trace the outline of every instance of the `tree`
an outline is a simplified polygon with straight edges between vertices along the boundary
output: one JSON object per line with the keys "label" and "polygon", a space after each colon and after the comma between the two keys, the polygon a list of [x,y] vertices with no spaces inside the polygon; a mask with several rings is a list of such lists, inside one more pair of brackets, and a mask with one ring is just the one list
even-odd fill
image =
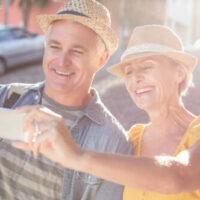
{"label": "tree", "polygon": [[[19,0],[19,4],[18,4],[22,11],[23,15],[23,26],[27,27],[28,25],[29,17],[32,6],[35,5],[39,7],[37,8],[42,8],[47,4],[48,0]],[[13,3],[14,0],[12,0]]]}

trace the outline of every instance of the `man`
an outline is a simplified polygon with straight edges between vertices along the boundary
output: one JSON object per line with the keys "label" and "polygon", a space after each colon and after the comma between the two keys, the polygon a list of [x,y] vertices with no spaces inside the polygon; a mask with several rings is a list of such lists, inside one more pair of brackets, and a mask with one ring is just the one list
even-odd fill
{"label": "man", "polygon": [[[111,53],[113,53],[117,46],[117,40],[115,35],[110,26],[110,17],[106,8],[99,3],[93,0],[72,0],[67,3],[54,15],[43,15],[38,17],[38,22],[46,34],[45,49],[43,63],[43,68],[45,76],[45,82],[33,85],[2,85],[0,91],[0,106],[15,108],[20,106],[41,104],[49,108],[62,116],[67,126],[70,130],[75,141],[84,148],[96,151],[118,153],[131,153],[132,147],[125,136],[123,130],[103,105],[96,91],[90,88],[94,74],[105,64]],[[108,182],[91,175],[71,170],[49,160],[42,156],[35,158],[30,152],[26,152],[16,149],[11,146],[10,141],[2,140],[0,144],[0,170],[1,174],[0,189],[0,199],[28,199],[53,200],[57,199],[74,200],[84,200],[121,199],[123,187],[119,185]],[[19,98],[18,92],[21,88],[23,91]]]}

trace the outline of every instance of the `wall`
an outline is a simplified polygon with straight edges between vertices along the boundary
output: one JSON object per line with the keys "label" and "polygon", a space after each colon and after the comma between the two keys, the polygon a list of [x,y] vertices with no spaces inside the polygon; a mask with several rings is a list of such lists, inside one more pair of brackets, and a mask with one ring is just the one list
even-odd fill
{"label": "wall", "polygon": [[[48,4],[42,9],[40,9],[36,6],[33,6],[30,15],[28,28],[33,31],[38,33],[42,33],[42,32],[37,24],[36,20],[36,16],[40,14],[55,14],[59,8],[63,5],[63,2],[57,2],[50,0],[49,0]],[[8,24],[11,25],[22,25],[22,12],[18,5],[19,0],[15,0],[13,4],[10,6],[9,13],[9,17]],[[4,21],[5,9],[6,0],[4,0],[2,1],[2,5],[0,8],[0,23],[3,23]],[[63,1],[66,2],[68,1]]]}

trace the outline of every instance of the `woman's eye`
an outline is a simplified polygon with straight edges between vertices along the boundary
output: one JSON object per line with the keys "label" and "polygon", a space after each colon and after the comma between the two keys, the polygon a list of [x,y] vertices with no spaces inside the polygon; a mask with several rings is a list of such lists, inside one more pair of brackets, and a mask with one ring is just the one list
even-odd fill
{"label": "woman's eye", "polygon": [[133,71],[131,70],[127,70],[129,71],[125,71],[125,75],[129,75],[132,74]]}
{"label": "woman's eye", "polygon": [[143,68],[144,70],[148,70],[152,69],[152,66],[144,66]]}
{"label": "woman's eye", "polygon": [[82,54],[84,52],[78,51],[74,51],[78,54]]}

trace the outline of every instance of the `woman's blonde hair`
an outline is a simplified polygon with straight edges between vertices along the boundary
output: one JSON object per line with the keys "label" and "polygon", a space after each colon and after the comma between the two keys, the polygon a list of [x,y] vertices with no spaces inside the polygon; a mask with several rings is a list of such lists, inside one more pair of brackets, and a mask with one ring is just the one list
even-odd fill
{"label": "woman's blonde hair", "polygon": [[193,80],[193,76],[191,72],[185,65],[179,62],[167,57],[170,62],[172,65],[177,67],[178,65],[182,67],[185,73],[185,77],[183,81],[179,84],[179,95],[182,96],[186,95],[189,88],[189,87],[193,87],[194,85]]}
{"label": "woman's blonde hair", "polygon": [[182,96],[186,95],[189,88],[190,87],[194,87],[193,79],[193,75],[192,74],[188,69],[186,66],[181,63],[181,65],[182,65],[185,72],[185,79],[180,83],[179,88],[179,94]]}

